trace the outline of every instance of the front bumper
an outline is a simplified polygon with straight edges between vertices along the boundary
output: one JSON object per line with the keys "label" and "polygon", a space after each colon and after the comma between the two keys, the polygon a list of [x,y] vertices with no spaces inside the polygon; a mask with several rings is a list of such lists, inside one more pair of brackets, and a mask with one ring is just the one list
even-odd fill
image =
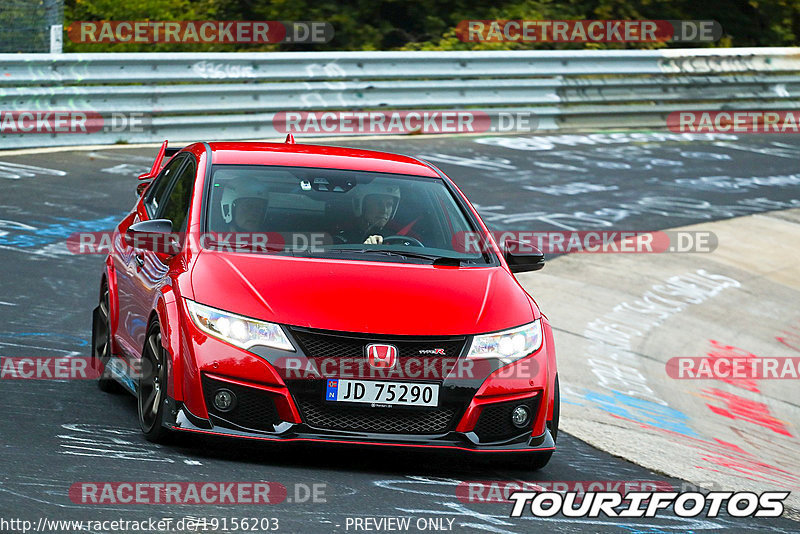
{"label": "front bumper", "polygon": [[275,426],[275,432],[256,432],[230,428],[214,424],[210,419],[201,418],[191,414],[182,403],[169,399],[164,424],[172,430],[224,437],[239,438],[272,442],[306,442],[359,445],[450,449],[477,452],[505,452],[510,453],[533,452],[547,452],[555,449],[555,443],[549,430],[538,436],[525,435],[501,442],[481,443],[475,432],[465,432],[451,431],[437,435],[387,434],[327,430],[323,432],[310,427],[304,423],[282,422]]}
{"label": "front bumper", "polygon": [[[174,399],[165,415],[165,426],[174,430],[276,442],[301,441],[508,452],[549,451],[556,447],[546,423],[552,414],[553,377],[549,376],[554,369],[548,362],[553,358],[551,336],[546,335],[541,350],[498,371],[476,366],[474,375],[459,376],[453,371],[434,378],[441,387],[439,410],[451,412],[449,420],[423,423],[413,418],[404,420],[400,410],[374,411],[385,418],[372,426],[346,424],[346,418],[331,422],[339,414],[325,413],[324,381],[331,376],[323,372],[298,375],[290,364],[299,362],[297,369],[324,369],[308,350],[311,344],[298,342],[296,329],[286,330],[298,350],[287,357],[286,351],[255,347],[249,353],[201,333],[187,317],[182,326],[183,349],[176,364],[175,381],[181,383],[180,396],[169,394]],[[240,389],[244,388],[252,394],[238,413],[221,413],[213,408],[211,392],[218,387],[234,390],[241,399]],[[507,407],[530,402],[532,418],[527,428],[510,428]],[[447,340],[436,340],[434,347],[443,347],[447,357],[462,362],[471,340],[468,336],[452,347]],[[364,341],[366,334],[335,334],[339,338],[347,337],[335,346],[335,354],[361,354],[348,344]],[[401,357],[406,343],[417,342],[418,338],[390,339],[400,347]],[[483,424],[491,419],[505,421],[505,425]],[[408,378],[412,381],[427,380],[423,378]],[[429,338],[419,342],[434,343]]]}

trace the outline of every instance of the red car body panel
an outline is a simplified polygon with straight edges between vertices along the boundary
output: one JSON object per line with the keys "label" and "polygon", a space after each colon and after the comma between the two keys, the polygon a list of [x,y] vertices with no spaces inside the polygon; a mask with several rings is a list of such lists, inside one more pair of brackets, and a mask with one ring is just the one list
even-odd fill
{"label": "red car body panel", "polygon": [[196,260],[192,273],[195,300],[223,310],[233,300],[239,314],[272,322],[330,330],[401,335],[453,335],[487,333],[515,327],[535,320],[529,299],[524,293],[516,290],[517,282],[510,273],[497,267],[466,269],[402,263],[386,263],[277,256],[266,258],[246,253],[223,253],[203,251]]}
{"label": "red car body panel", "polygon": [[[441,178],[466,204],[500,263],[493,266],[465,268],[420,264],[229,253],[186,247],[175,256],[131,248],[122,238],[130,225],[148,218],[142,198],[116,229],[113,248],[104,274],[112,297],[110,319],[113,351],[129,359],[140,359],[148,324],[156,318],[161,326],[163,346],[170,356],[168,394],[194,417],[205,420],[209,418],[201,376],[245,387],[255,388],[271,397],[282,420],[299,425],[304,420],[280,369],[262,357],[205,334],[190,319],[185,299],[260,320],[327,331],[404,336],[467,336],[502,331],[542,318],[543,346],[536,352],[487,376],[466,406],[453,430],[466,434],[473,430],[483,410],[492,403],[538,398],[540,407],[531,422],[530,435],[547,436],[546,424],[553,416],[556,364],[551,325],[512,274],[491,234],[463,193],[435,167],[409,157],[355,149],[291,144],[259,143],[211,143],[213,164],[271,165],[372,171]],[[197,171],[188,218],[187,235],[196,243],[202,228],[202,206],[209,155],[205,145],[197,143],[182,150],[193,155]],[[222,428],[209,430],[184,424],[172,428],[262,439]],[[501,376],[531,358],[537,363],[532,373]],[[515,446],[508,450],[552,450],[552,440],[542,440],[539,446]],[[355,438],[343,440],[303,436],[284,439],[363,442]],[[430,442],[423,446],[462,448]],[[380,445],[382,440],[365,440]]]}

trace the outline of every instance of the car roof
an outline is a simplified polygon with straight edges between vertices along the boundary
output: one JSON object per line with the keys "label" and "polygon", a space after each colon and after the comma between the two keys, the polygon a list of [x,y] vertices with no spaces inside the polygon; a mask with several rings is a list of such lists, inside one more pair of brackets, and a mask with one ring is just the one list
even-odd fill
{"label": "car roof", "polygon": [[368,171],[430,177],[439,177],[438,173],[428,165],[412,157],[383,152],[351,148],[305,144],[254,142],[216,142],[208,144],[212,151],[212,164],[272,165],[340,169]]}

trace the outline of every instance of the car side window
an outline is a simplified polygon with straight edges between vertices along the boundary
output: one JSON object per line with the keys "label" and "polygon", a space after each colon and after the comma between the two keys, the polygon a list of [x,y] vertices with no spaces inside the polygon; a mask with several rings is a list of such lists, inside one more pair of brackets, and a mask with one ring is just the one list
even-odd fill
{"label": "car side window", "polygon": [[182,168],[175,177],[169,194],[158,212],[158,218],[168,219],[172,221],[174,231],[181,231],[185,230],[186,219],[188,214],[194,182],[196,166],[195,162],[190,159],[189,163]]}
{"label": "car side window", "polygon": [[173,180],[175,174],[180,168],[185,161],[185,157],[175,157],[168,163],[156,178],[153,184],[149,189],[144,203],[149,217],[154,219],[160,207],[166,199],[169,187]]}

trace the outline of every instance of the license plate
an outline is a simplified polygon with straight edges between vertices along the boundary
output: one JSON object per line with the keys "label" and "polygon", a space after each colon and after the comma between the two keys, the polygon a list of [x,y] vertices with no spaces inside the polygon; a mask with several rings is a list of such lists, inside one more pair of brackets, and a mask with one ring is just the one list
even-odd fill
{"label": "license plate", "polygon": [[424,384],[397,382],[371,381],[336,379],[327,379],[326,384],[326,401],[411,406],[423,406],[434,407],[438,406],[439,390],[439,384]]}

